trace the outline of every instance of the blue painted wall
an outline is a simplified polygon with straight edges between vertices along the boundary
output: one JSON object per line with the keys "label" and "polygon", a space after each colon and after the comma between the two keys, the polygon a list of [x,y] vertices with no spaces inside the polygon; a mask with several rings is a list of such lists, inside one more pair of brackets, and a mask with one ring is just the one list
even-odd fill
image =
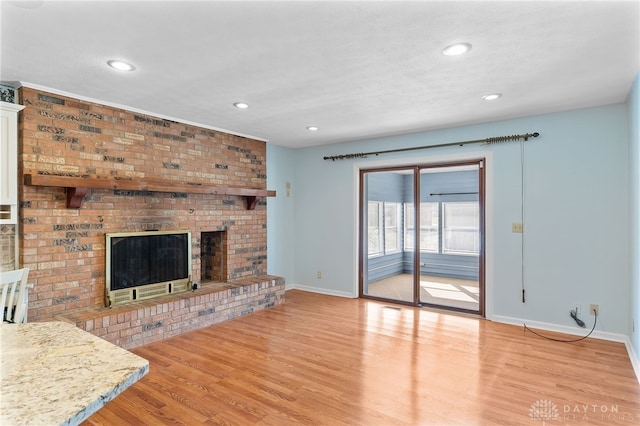
{"label": "blue painted wall", "polygon": [[640,355],[640,73],[638,73],[627,100],[628,113],[629,153],[629,180],[630,190],[629,203],[630,221],[629,225],[630,245],[630,287],[631,339],[636,355]]}
{"label": "blue painted wall", "polygon": [[[292,158],[295,169],[293,206],[282,207],[296,212],[273,216],[269,210],[269,229],[289,227],[293,218],[295,231],[278,242],[294,248],[287,259],[278,258],[277,247],[269,246],[269,265],[295,265],[286,280],[297,286],[319,292],[352,296],[357,295],[357,167],[371,167],[383,161],[379,157],[333,162],[324,160],[322,156],[434,144],[535,131],[541,132],[541,137],[525,143],[525,237],[511,232],[511,223],[520,219],[520,143],[507,143],[485,146],[452,147],[426,151],[416,151],[385,155],[384,162],[428,161],[437,157],[488,154],[488,190],[491,194],[488,207],[487,312],[489,316],[502,316],[565,326],[572,326],[567,310],[577,301],[587,308],[590,303],[600,304],[599,330],[630,335],[630,266],[629,145],[628,134],[630,109],[626,103],[564,112],[415,134],[374,139],[294,150],[282,149],[269,151],[269,177],[277,167],[290,170]],[[528,296],[526,304],[521,302],[521,249],[524,245],[524,278]],[[268,203],[288,202],[279,196]],[[317,271],[322,271],[322,279],[317,278]]]}
{"label": "blue painted wall", "polygon": [[267,273],[285,278],[285,282],[288,287],[294,278],[295,264],[294,265],[295,217],[294,199],[296,190],[295,183],[295,151],[270,144],[267,144],[267,189],[276,190],[276,198],[267,198],[267,263]]}

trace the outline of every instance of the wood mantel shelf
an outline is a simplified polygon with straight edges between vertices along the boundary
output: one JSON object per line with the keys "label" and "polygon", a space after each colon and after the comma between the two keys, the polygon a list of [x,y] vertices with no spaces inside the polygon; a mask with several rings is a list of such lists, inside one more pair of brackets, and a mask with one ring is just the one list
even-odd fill
{"label": "wood mantel shelf", "polygon": [[120,190],[162,192],[243,196],[246,200],[248,210],[253,210],[262,197],[276,197],[276,191],[272,190],[218,186],[216,185],[183,183],[157,179],[116,179],[92,178],[31,174],[24,174],[24,184],[31,186],[56,187],[64,187],[67,191],[67,208],[80,208],[83,199],[89,189],[105,189]]}

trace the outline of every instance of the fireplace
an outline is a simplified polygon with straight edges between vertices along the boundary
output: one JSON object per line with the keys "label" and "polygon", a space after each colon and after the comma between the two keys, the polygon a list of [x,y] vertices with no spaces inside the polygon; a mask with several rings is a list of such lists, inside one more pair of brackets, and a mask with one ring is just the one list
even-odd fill
{"label": "fireplace", "polygon": [[211,282],[227,282],[227,267],[226,263],[227,255],[227,231],[211,231],[201,233],[201,275],[202,283]]}
{"label": "fireplace", "polygon": [[106,296],[105,305],[108,306],[157,297],[168,294],[183,292],[191,289],[191,231],[146,231],[144,232],[118,233],[106,233]]}
{"label": "fireplace", "polygon": [[[221,321],[233,316],[221,307],[228,302],[235,316],[258,306],[258,301],[246,301],[252,306],[237,307],[235,296],[225,294],[241,284],[252,287],[254,279],[270,284],[273,279],[267,277],[267,198],[256,203],[253,210],[247,210],[244,196],[226,194],[226,189],[239,188],[264,191],[267,184],[266,142],[248,138],[30,88],[22,87],[20,97],[26,107],[21,114],[19,129],[21,133],[18,161],[21,176],[27,173],[35,176],[110,181],[104,188],[87,189],[80,208],[66,209],[68,200],[78,196],[82,191],[65,189],[65,185],[51,187],[19,185],[21,236],[20,241],[21,263],[35,271],[29,278],[34,287],[30,291],[29,321],[46,321],[75,315],[90,330],[97,330],[99,315],[114,316],[96,334],[134,346],[174,334],[179,322],[184,322],[183,331]],[[124,302],[111,308],[105,308],[105,287],[111,304],[114,300],[105,266],[106,251],[105,234],[148,230],[189,230],[191,234],[191,285],[203,283],[201,289],[144,300],[139,286],[135,296],[130,288],[113,290],[117,296],[124,293]],[[202,233],[224,231],[222,257],[205,258],[206,278],[202,272],[201,251]],[[278,300],[284,293],[279,283],[255,290],[255,297],[273,298],[269,295],[277,288]],[[165,185],[163,190],[151,191],[146,185],[151,182]],[[166,294],[170,289],[164,285],[151,288]],[[44,149],[49,154],[38,161],[33,158]],[[148,330],[139,332],[142,317]],[[137,183],[136,189],[119,188],[125,182],[128,188]],[[171,292],[177,291],[175,281],[171,281]],[[131,321],[130,328],[123,326],[122,321]],[[153,328],[161,320],[163,327]],[[208,313],[215,305],[216,313]],[[164,312],[153,313],[161,307]]]}

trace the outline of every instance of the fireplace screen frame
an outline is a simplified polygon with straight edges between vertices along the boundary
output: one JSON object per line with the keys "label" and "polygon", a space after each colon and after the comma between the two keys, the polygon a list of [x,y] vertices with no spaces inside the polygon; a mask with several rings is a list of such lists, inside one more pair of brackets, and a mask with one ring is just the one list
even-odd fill
{"label": "fireplace screen frame", "polygon": [[[188,230],[180,230],[164,231],[153,230],[149,231],[105,233],[105,247],[106,251],[105,262],[105,306],[108,307],[136,301],[149,299],[165,295],[183,292],[192,290],[192,253],[191,232]],[[112,282],[111,278],[112,266],[112,249],[113,239],[118,238],[122,238],[144,236],[158,236],[161,235],[186,235],[187,241],[187,248],[186,258],[187,266],[187,277],[158,282],[118,289],[112,289]]]}

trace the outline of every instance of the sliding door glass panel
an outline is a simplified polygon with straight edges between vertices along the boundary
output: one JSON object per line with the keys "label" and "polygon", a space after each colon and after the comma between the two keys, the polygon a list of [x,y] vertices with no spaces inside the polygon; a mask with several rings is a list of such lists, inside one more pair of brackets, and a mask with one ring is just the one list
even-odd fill
{"label": "sliding door glass panel", "polygon": [[420,169],[420,200],[419,221],[420,225],[419,252],[419,300],[421,304],[479,312],[480,308],[479,273],[480,235],[479,170],[477,164],[464,166],[426,168]]}
{"label": "sliding door glass panel", "polygon": [[472,255],[477,256],[479,253],[479,205],[477,201],[467,201],[463,202],[442,202],[443,230],[443,239],[442,250],[444,254],[463,255]]}
{"label": "sliding door glass panel", "polygon": [[413,205],[413,169],[408,169],[367,172],[362,175],[363,195],[362,208],[367,210],[360,216],[364,222],[361,229],[366,237],[362,242],[363,262],[363,294],[367,296],[414,303],[414,282],[413,278],[415,225],[407,226],[407,217],[413,218],[413,211],[407,212]]}

